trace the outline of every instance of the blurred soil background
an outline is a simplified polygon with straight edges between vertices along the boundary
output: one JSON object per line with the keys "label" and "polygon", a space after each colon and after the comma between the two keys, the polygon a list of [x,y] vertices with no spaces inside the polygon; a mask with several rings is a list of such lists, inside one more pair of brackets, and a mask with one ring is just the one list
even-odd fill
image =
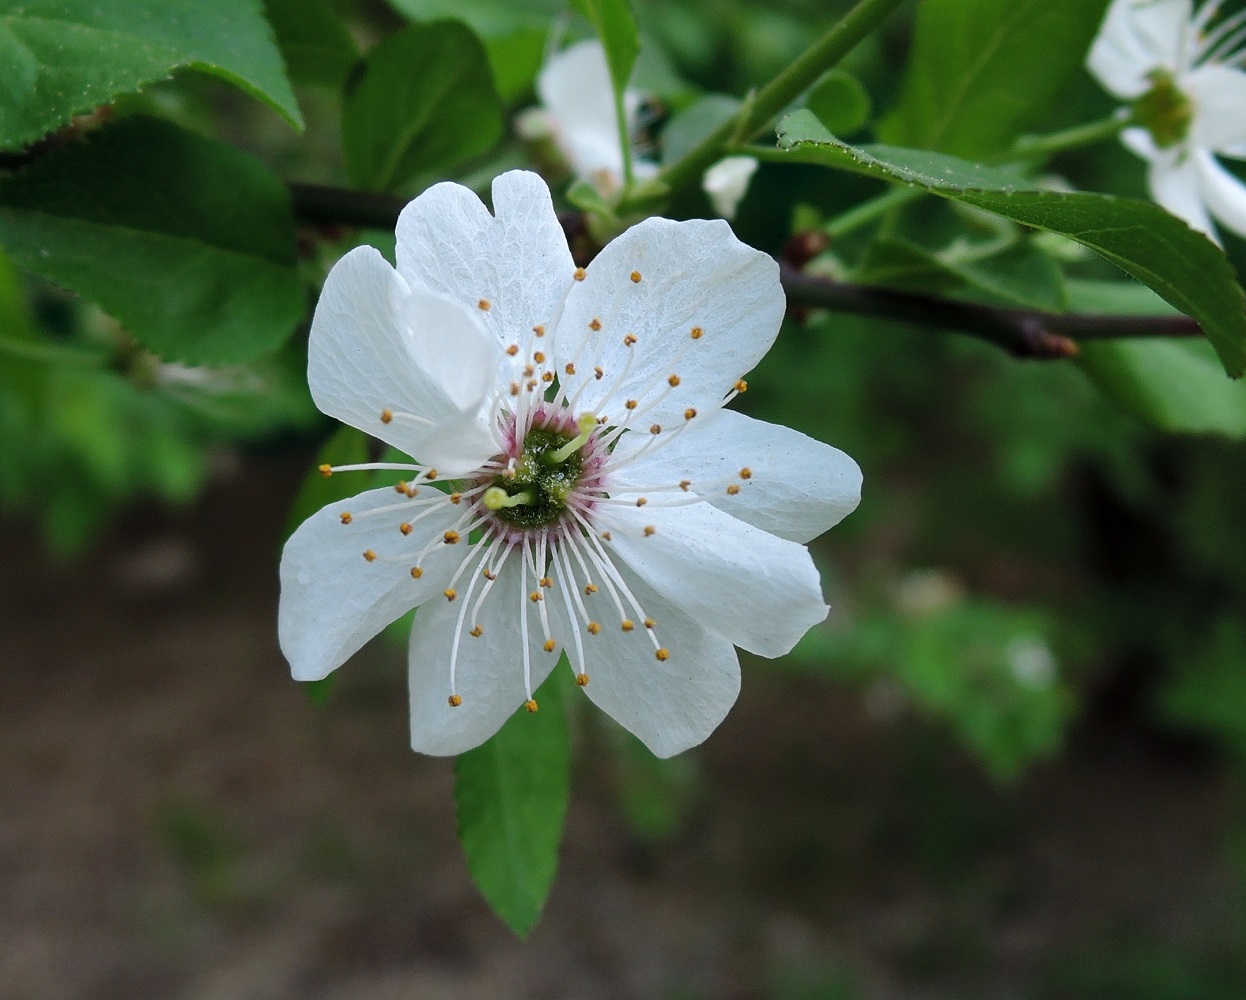
{"label": "blurred soil background", "polygon": [[86,559],[57,564],[22,519],[0,522],[0,606],[0,998],[247,1000],[387,1000],[391,998],[661,998],[665,1000],[963,1000],[967,998],[1225,998],[1246,995],[1246,966],[1239,953],[1242,899],[1228,840],[1236,807],[1228,775],[1210,752],[1147,728],[1118,693],[1103,691],[1070,733],[1064,755],[1011,784],[997,784],[940,728],[846,687],[750,660],[739,705],[702,750],[660,766],[630,751],[613,725],[585,711],[577,717],[573,794],[559,875],[543,919],[527,941],[516,940],[475,893],[456,842],[451,763],[408,751],[403,652],[378,641],[351,663],[323,707],[291,679],[276,644],[276,542],[305,464],[287,456],[227,463],[197,505],[175,514],[153,506],[130,511]]}

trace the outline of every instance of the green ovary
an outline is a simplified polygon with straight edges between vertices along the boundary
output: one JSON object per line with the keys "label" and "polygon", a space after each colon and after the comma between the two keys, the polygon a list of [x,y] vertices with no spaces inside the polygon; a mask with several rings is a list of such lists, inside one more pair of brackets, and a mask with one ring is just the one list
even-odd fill
{"label": "green ovary", "polygon": [[1156,69],[1147,76],[1153,83],[1152,88],[1132,103],[1133,119],[1150,131],[1157,146],[1165,150],[1183,142],[1187,137],[1194,113],[1190,100],[1178,89],[1171,72]]}
{"label": "green ovary", "polygon": [[555,524],[561,519],[566,507],[566,499],[579,481],[583,470],[583,452],[577,448],[561,458],[555,454],[575,440],[575,435],[547,427],[531,429],[524,440],[522,451],[516,464],[513,476],[498,476],[485,495],[485,503],[499,520],[515,527],[535,529]]}

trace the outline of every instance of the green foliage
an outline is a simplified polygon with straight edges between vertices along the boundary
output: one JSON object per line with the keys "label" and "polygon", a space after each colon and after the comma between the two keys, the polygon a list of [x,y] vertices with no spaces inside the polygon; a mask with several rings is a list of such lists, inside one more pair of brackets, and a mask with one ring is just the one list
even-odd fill
{"label": "green foliage", "polygon": [[532,715],[521,708],[490,741],[460,756],[455,761],[455,795],[458,811],[458,833],[474,880],[495,911],[522,938],[533,928],[541,912],[556,870],[569,789],[569,748],[566,717],[560,686],[562,670],[557,669],[535,695],[541,709]]}
{"label": "green foliage", "polygon": [[838,136],[850,135],[862,129],[869,119],[872,107],[870,95],[860,81],[853,75],[841,69],[834,69],[825,74],[809,93],[805,105],[829,131]]}
{"label": "green foliage", "polygon": [[572,4],[591,24],[604,48],[611,79],[616,95],[621,94],[627,85],[640,50],[640,40],[637,25],[628,0],[572,0]]}
{"label": "green foliage", "polygon": [[17,149],[85,112],[163,78],[178,68],[189,68],[220,76],[268,104],[299,129],[303,122],[270,30],[262,16],[259,0],[214,0],[210,5],[190,0],[129,0],[120,4],[101,4],[88,0],[0,0],[0,77],[0,149]]}
{"label": "green foliage", "polygon": [[343,146],[349,173],[356,184],[374,190],[395,190],[420,174],[442,171],[486,150],[494,144],[502,133],[501,106],[482,44],[461,22],[444,21],[426,25],[413,25],[389,36],[367,54],[362,76],[347,95],[343,128]]}
{"label": "green foliage", "polygon": [[295,268],[293,222],[285,189],[261,164],[237,150],[156,120],[127,119],[0,181],[0,243],[19,264],[95,302],[121,321],[144,346],[168,359],[198,364],[239,363],[272,351],[289,337],[305,308],[304,288]]}
{"label": "green foliage", "polygon": [[297,83],[340,88],[361,54],[345,26],[326,0],[265,0],[266,11],[291,80]]}
{"label": "green foliage", "polygon": [[1229,374],[1236,377],[1246,371],[1246,298],[1222,252],[1210,241],[1152,203],[1093,193],[1034,190],[1022,178],[943,155],[881,146],[854,147],[836,140],[807,110],[788,116],[779,127],[780,151],[769,156],[853,171],[886,180],[915,184],[936,195],[971,205],[1034,228],[1063,235],[1089,248],[1148,285],[1164,299],[1199,321]]}
{"label": "green foliage", "polygon": [[881,138],[893,144],[937,150],[965,157],[1000,158],[1022,131],[1039,123],[1081,64],[1107,5],[1107,0],[925,0],[918,8],[911,55],[899,103],[880,129]]}

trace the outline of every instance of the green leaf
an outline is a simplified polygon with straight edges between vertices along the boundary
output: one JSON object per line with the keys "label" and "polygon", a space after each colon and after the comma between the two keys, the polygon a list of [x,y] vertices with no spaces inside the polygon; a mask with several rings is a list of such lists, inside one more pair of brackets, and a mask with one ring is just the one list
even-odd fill
{"label": "green leaf", "polygon": [[1035,190],[1022,178],[1003,170],[972,164],[944,154],[882,146],[853,147],[833,137],[807,109],[792,114],[779,123],[779,149],[750,148],[749,153],[770,161],[820,164],[885,180],[915,184],[935,195],[974,206],[1033,228],[1058,233],[1088,247],[1155,290],[1163,299],[1199,322],[1228,373],[1237,378],[1246,366],[1246,299],[1223,252],[1201,234],[1152,203],[1094,193]]}
{"label": "green leaf", "polygon": [[353,427],[342,425],[326,441],[304,478],[287,517],[283,538],[287,538],[308,518],[327,505],[359,494],[370,487],[360,476],[346,474],[323,476],[318,469],[323,464],[334,466],[362,464],[371,461],[368,436]]}
{"label": "green leaf", "polygon": [[486,744],[459,756],[455,763],[455,795],[458,813],[458,833],[474,880],[495,911],[519,936],[525,936],[537,922],[556,870],[569,790],[569,740],[557,668],[536,695],[541,710],[532,715],[521,708]]}
{"label": "green leaf", "polygon": [[344,84],[351,70],[360,57],[359,49],[343,23],[326,0],[264,0],[269,20],[275,30],[277,42],[292,80],[301,84],[323,85],[338,89]]}
{"label": "green leaf", "polygon": [[860,130],[868,121],[872,105],[870,96],[860,81],[853,75],[841,69],[832,69],[825,74],[809,93],[805,105],[823,124],[832,133],[838,135],[849,135]]}
{"label": "green leaf", "polygon": [[629,80],[640,49],[639,32],[629,3],[625,0],[572,0],[574,6],[592,25],[604,48],[612,82],[616,95],[622,94]]}
{"label": "green leaf", "polygon": [[522,4],[510,0],[390,0],[391,6],[413,21],[426,22],[447,19],[459,20],[468,25],[481,37],[496,37],[528,29],[548,30],[552,21],[564,11],[564,0],[523,0]]}
{"label": "green leaf", "polygon": [[99,3],[94,0],[0,0],[0,149],[18,149],[79,115],[168,76],[174,70],[185,67],[219,76],[265,102],[297,128],[302,128],[302,119],[268,23],[263,18],[259,0],[128,0],[122,3]]}
{"label": "green leaf", "polygon": [[742,104],[737,98],[722,94],[707,94],[673,116],[662,131],[662,162],[667,165],[673,164],[681,159],[726,121],[738,112]]}
{"label": "green leaf", "polygon": [[[1171,433],[1214,433],[1237,439],[1246,438],[1246,385],[1226,378],[1210,347],[1201,340],[1139,338],[1084,342],[1077,363],[1098,388],[1123,410],[1160,429]],[[1144,287],[1120,282],[1077,281],[1069,283],[1070,307],[1084,312],[1148,315],[1170,315],[1173,309]]]}
{"label": "green leaf", "polygon": [[166,358],[197,364],[231,364],[250,360],[275,350],[291,333],[306,311],[305,291],[296,268],[294,224],[285,187],[256,160],[232,148],[154,119],[125,119],[0,181],[0,243],[20,265],[97,303],[129,329],[142,345]]}
{"label": "green leaf", "polygon": [[1041,120],[1082,63],[1107,6],[1107,0],[924,0],[917,12],[912,51],[898,106],[881,127],[879,135],[888,142],[947,152],[966,157],[987,157],[1004,153],[1021,132]]}
{"label": "green leaf", "polygon": [[490,148],[501,137],[503,126],[501,106],[483,46],[470,29],[457,21],[443,21],[428,25],[412,25],[382,40],[366,57],[362,77],[346,97],[343,126],[343,143],[349,175],[356,184],[375,190],[393,190],[419,173],[445,170]]}

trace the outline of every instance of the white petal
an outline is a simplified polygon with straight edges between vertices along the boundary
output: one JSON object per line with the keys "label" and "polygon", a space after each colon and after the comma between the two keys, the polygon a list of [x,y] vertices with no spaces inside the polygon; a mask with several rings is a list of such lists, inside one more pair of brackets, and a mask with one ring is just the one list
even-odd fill
{"label": "white petal", "polygon": [[1123,130],[1120,136],[1123,145],[1141,158],[1149,161],[1154,160],[1164,155],[1156,145],[1150,132],[1144,128],[1128,128]]}
{"label": "white petal", "polygon": [[1087,68],[1109,92],[1122,99],[1134,99],[1150,89],[1151,84],[1146,75],[1154,69],[1163,68],[1175,73],[1181,69],[1190,40],[1191,0],[1113,0],[1087,58]]}
{"label": "white petal", "polygon": [[754,157],[740,156],[729,156],[717,162],[706,171],[703,178],[703,187],[716,213],[725,219],[733,219],[739,204],[746,192],[752,176],[758,167],[758,161]]}
{"label": "white petal", "polygon": [[[459,620],[465,606],[469,615],[476,596],[467,593],[466,581],[457,588],[464,592],[452,603],[444,598],[427,603],[417,613],[410,640],[409,673],[412,748],[418,752],[436,755],[458,754],[479,745],[495,733],[526,698],[519,616],[529,614],[529,649],[532,690],[536,690],[557,663],[562,649],[545,652],[539,619],[522,585],[518,552],[506,560],[475,621]],[[455,692],[450,687],[451,650],[457,633],[459,640]],[[448,704],[449,696],[457,691],[463,702],[455,708]],[[477,623],[483,628],[480,637],[468,634]],[[529,577],[529,590],[536,588]]]}
{"label": "white petal", "polygon": [[1194,104],[1194,114],[1188,142],[1190,146],[1214,151],[1233,147],[1246,141],[1246,71],[1212,64],[1198,68],[1181,81],[1182,89]]}
{"label": "white petal", "polygon": [[[381,439],[412,456],[454,474],[472,470],[497,450],[490,433],[486,397],[494,389],[496,361],[491,340],[473,314],[448,299],[421,289],[410,289],[374,248],[364,246],[347,253],[331,270],[316,308],[309,339],[308,383],[317,406],[324,412]],[[403,415],[385,423],[382,412]]]}
{"label": "white petal", "polygon": [[1202,196],[1213,216],[1225,226],[1239,235],[1246,237],[1246,184],[1223,168],[1210,153],[1199,151],[1192,155],[1200,178]]}
{"label": "white petal", "polygon": [[[433,505],[433,512],[419,520],[408,537],[398,527],[431,505],[405,500],[390,488],[368,491],[350,499],[328,505],[306,520],[286,542],[280,566],[279,640],[296,680],[320,680],[343,663],[375,634],[411,608],[440,593],[457,558],[447,546],[440,546],[418,563],[424,572],[418,580],[410,575],[416,556],[428,542],[450,528],[461,512],[446,499]],[[350,524],[340,522],[343,511],[352,514]],[[370,550],[377,556],[370,562],[363,555]],[[389,513],[369,513],[402,505]]]}
{"label": "white petal", "polygon": [[[654,634],[670,656],[664,661],[657,660],[651,636],[641,627],[624,633],[611,618],[598,635],[583,633],[584,662],[578,662],[574,643],[565,643],[575,671],[590,676],[584,691],[595,704],[645,743],[656,756],[666,758],[703,742],[720,723],[739,696],[740,674],[736,651],[727,639],[710,633],[650,589],[624,566],[619,567],[622,577],[647,614],[657,621]],[[602,602],[608,599],[600,592],[588,600]],[[559,601],[560,619],[565,619],[565,607]]]}
{"label": "white petal", "polygon": [[[691,480],[690,490],[729,514],[776,536],[803,544],[832,527],[855,509],[860,499],[862,476],[858,465],[843,452],[792,429],[756,419],[726,408],[697,418],[661,447],[645,449],[648,435],[624,434],[612,455],[616,462],[639,450],[639,456],[611,473],[611,484],[636,493],[674,486],[685,480]],[[746,467],[752,475],[742,480],[737,473]],[[725,491],[729,484],[740,488],[733,496]],[[699,489],[701,483],[717,483],[712,489]]]}
{"label": "white petal", "polygon": [[[786,304],[776,262],[769,256],[740,243],[724,220],[677,222],[650,217],[612,241],[587,268],[586,278],[573,286],[556,329],[555,351],[560,377],[580,409],[608,415],[614,423],[624,416],[627,398],[641,401],[632,418],[666,425],[681,421],[688,406],[705,412],[718,406],[735,381],[759,362],[776,338]],[[575,364],[575,375],[562,375],[566,363]],[[676,374],[680,383],[671,390],[667,378]],[[604,373],[595,379],[595,365]],[[692,340],[693,327],[702,333]],[[630,347],[624,338],[636,338]]]}
{"label": "white petal", "polygon": [[787,653],[811,626],[823,620],[829,610],[822,600],[818,573],[805,546],[769,534],[706,504],[662,508],[655,503],[646,507],[603,505],[594,516],[612,537],[607,546],[647,584],[703,626],[748,651],[771,657]]}
{"label": "white petal", "polygon": [[398,271],[410,285],[429,288],[447,295],[474,310],[501,347],[517,342],[521,348],[516,365],[531,357],[534,326],[550,324],[570,287],[575,267],[547,187],[538,174],[514,170],[496,177],[492,187],[494,216],[470,189],[450,182],[433,185],[405,207],[396,226]]}
{"label": "white petal", "polygon": [[556,53],[546,63],[537,78],[537,92],[550,117],[555,140],[574,173],[607,192],[620,185],[623,171],[623,158],[614,106],[613,90],[605,54],[600,41],[591,40],[578,43]]}
{"label": "white petal", "polygon": [[1176,150],[1161,150],[1148,171],[1148,185],[1154,200],[1171,213],[1182,219],[1193,228],[1206,234],[1214,241],[1219,242],[1214,226],[1202,201],[1201,181],[1195,156],[1181,153]]}

